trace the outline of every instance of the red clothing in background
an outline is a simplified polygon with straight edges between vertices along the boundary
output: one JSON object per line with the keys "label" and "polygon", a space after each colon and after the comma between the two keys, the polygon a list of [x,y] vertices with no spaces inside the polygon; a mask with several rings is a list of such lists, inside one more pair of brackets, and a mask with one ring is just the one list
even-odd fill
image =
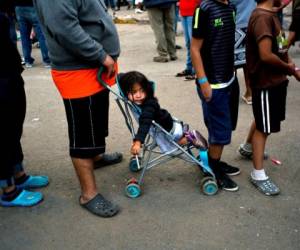
{"label": "red clothing in background", "polygon": [[180,14],[182,16],[193,16],[195,9],[200,5],[201,1],[202,0],[180,0],[179,4]]}

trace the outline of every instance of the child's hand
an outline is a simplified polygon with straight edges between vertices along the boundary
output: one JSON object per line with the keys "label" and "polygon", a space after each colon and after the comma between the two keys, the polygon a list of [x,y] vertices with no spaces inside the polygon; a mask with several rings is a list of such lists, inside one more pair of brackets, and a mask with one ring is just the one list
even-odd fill
{"label": "child's hand", "polygon": [[210,100],[212,96],[212,89],[209,83],[207,81],[205,84],[201,84],[200,89],[201,87],[201,91],[204,97],[207,102],[210,101]]}
{"label": "child's hand", "polygon": [[141,147],[141,142],[139,141],[134,141],[131,148],[131,154],[134,155],[139,155],[139,154]]}
{"label": "child's hand", "polygon": [[293,62],[289,62],[288,65],[288,75],[295,75],[296,71],[295,73],[296,70],[295,69],[295,64]]}
{"label": "child's hand", "polygon": [[300,68],[295,68],[295,72],[294,76],[299,82],[300,80]]}

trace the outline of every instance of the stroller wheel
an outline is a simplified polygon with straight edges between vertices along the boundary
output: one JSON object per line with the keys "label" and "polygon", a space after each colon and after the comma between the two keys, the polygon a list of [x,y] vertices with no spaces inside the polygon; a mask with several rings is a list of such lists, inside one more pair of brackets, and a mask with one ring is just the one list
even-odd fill
{"label": "stroller wheel", "polygon": [[137,172],[141,170],[141,166],[140,162],[141,164],[140,158],[138,158],[139,162],[139,165],[137,162],[136,157],[132,157],[130,160],[129,164],[129,168],[131,172]]}
{"label": "stroller wheel", "polygon": [[136,198],[140,196],[141,194],[141,190],[140,186],[136,183],[132,183],[132,182],[130,183],[126,186],[125,191],[126,195],[131,198]]}
{"label": "stroller wheel", "polygon": [[204,194],[211,196],[216,194],[218,190],[218,186],[215,180],[213,179],[215,178],[209,177],[204,177],[201,182],[201,189]]}

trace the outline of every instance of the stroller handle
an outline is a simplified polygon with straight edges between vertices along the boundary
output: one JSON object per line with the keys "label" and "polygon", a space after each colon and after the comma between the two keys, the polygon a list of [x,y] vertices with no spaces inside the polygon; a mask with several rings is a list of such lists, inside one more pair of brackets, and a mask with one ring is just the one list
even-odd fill
{"label": "stroller handle", "polygon": [[105,66],[101,66],[98,71],[97,75],[97,79],[100,84],[107,89],[109,89],[110,91],[111,87],[102,79],[102,75],[103,73],[105,68],[103,67]]}
{"label": "stroller handle", "polygon": [[[102,86],[106,89],[107,89],[111,92],[117,97],[122,100],[126,102],[126,99],[116,91],[109,85],[103,80],[102,75],[104,72],[105,68],[104,66],[100,66],[100,67],[97,73],[97,79],[100,85]],[[115,80],[116,78],[116,83],[119,88],[118,80],[116,76]]]}

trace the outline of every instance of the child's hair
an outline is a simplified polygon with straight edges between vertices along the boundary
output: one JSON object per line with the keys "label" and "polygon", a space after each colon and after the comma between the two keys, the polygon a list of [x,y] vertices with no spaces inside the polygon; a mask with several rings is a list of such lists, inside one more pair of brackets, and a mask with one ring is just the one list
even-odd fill
{"label": "child's hair", "polygon": [[132,90],[135,83],[139,83],[140,84],[142,89],[145,91],[146,95],[146,99],[153,98],[154,98],[154,89],[153,82],[149,81],[144,74],[141,73],[137,71],[129,71],[131,72],[123,73],[119,74],[119,85],[123,93],[123,94],[127,96]]}

